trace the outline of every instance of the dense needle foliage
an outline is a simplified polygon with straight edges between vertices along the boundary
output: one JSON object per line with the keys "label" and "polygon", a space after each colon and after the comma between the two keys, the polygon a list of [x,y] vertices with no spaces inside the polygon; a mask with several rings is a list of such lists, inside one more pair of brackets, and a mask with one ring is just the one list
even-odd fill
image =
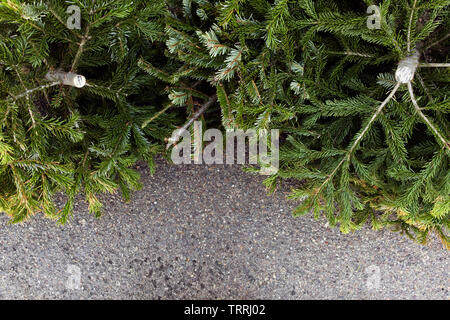
{"label": "dense needle foliage", "polygon": [[[139,157],[151,161],[153,155],[163,148],[163,140],[175,126],[183,125],[205,102],[218,98],[215,107],[202,116],[207,124],[220,122],[224,129],[281,129],[282,135],[280,171],[264,181],[271,191],[287,177],[303,181],[302,187],[292,191],[291,198],[304,200],[294,215],[312,212],[316,218],[324,214],[332,227],[338,224],[342,232],[357,230],[369,220],[374,228],[390,226],[423,243],[431,232],[435,232],[447,247],[450,209],[449,132],[449,63],[450,0],[355,1],[345,0],[260,0],[72,1],[82,8],[83,26],[81,30],[68,30],[64,24],[66,4],[56,1],[29,1],[3,0],[0,9],[0,126],[0,207],[18,221],[43,208],[46,214],[65,220],[77,192],[84,191],[95,213],[101,208],[95,193],[120,189],[128,198],[130,189],[138,188],[138,176],[129,168]],[[59,85],[43,89],[45,72],[58,68],[80,72],[89,80],[82,90]],[[400,61],[418,49],[420,63],[412,83],[398,84],[394,74]],[[69,200],[63,212],[55,212],[50,196],[58,189],[68,192]],[[367,7],[377,5],[380,10],[380,28],[368,28]]]}
{"label": "dense needle foliage", "polygon": [[[65,221],[72,210],[74,196],[81,191],[85,194],[91,212],[99,216],[101,207],[97,194],[103,192],[112,192],[119,188],[127,200],[130,196],[130,191],[139,188],[139,174],[130,168],[138,159],[145,159],[153,169],[153,157],[161,148],[161,142],[171,131],[171,123],[175,121],[174,115],[161,114],[164,93],[160,83],[137,67],[138,57],[142,56],[157,60],[162,56],[163,45],[154,41],[163,36],[164,28],[165,4],[161,1],[76,1],[70,4],[59,1],[31,1],[3,0],[0,5],[0,209],[8,213],[14,222],[20,221],[37,212],[44,212],[46,216]],[[46,81],[45,76],[49,70],[73,71],[84,75],[87,79],[87,85],[80,89]],[[77,4],[81,10],[81,29],[69,29],[66,24],[68,17],[65,9],[71,4]],[[69,199],[62,210],[57,209],[52,199],[55,193],[62,190],[67,193]],[[155,120],[143,130],[143,122],[155,116]]]}

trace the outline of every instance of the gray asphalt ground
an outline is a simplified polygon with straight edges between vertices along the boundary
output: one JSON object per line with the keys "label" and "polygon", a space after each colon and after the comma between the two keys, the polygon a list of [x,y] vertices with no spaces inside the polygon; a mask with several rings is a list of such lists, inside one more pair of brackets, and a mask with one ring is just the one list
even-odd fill
{"label": "gray asphalt ground", "polygon": [[158,159],[158,170],[152,178],[145,168],[141,168],[144,186],[142,191],[135,193],[131,203],[124,203],[119,195],[105,196],[105,213],[101,219],[96,219],[89,214],[83,201],[77,201],[74,216],[69,225],[61,226],[38,215],[23,225],[9,225],[6,215],[0,215],[0,299],[449,299],[449,255],[436,238],[427,246],[420,246],[397,234],[389,231],[375,232],[368,228],[349,235],[344,235],[309,216],[294,219],[291,214],[295,204],[284,199],[291,186],[286,185],[269,197],[261,183],[264,178],[242,172],[240,166],[175,166]]}

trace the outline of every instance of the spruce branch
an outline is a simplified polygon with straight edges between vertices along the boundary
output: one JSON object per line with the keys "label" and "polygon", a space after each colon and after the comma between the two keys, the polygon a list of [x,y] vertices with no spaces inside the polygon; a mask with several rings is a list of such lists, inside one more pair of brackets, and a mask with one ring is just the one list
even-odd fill
{"label": "spruce branch", "polygon": [[411,31],[413,22],[413,18],[416,8],[417,0],[414,0],[413,7],[411,8],[411,12],[408,26],[407,37],[407,50],[409,54],[411,51]]}
{"label": "spruce branch", "polygon": [[432,43],[426,47],[424,51],[425,51],[438,44],[445,40],[449,37],[450,37],[450,33],[446,34],[445,36],[438,40]]}
{"label": "spruce branch", "polygon": [[[53,15],[61,24],[65,26],[67,25],[59,15],[50,7],[49,6],[49,10]],[[78,38],[82,38],[82,36],[76,32],[75,33],[75,29],[68,29]],[[70,39],[64,38],[65,40],[69,42],[74,42]]]}
{"label": "spruce branch", "polygon": [[450,63],[421,63],[417,66],[422,67],[437,67],[450,68]]}
{"label": "spruce branch", "polygon": [[355,52],[354,52],[350,50],[347,50],[342,52],[336,51],[325,51],[325,53],[336,55],[357,56],[360,57],[370,58],[374,58],[374,55],[370,54]]}
{"label": "spruce branch", "polygon": [[159,117],[163,114],[170,108],[175,105],[171,104],[168,104],[168,105],[153,116],[149,119],[144,122],[141,127],[143,129],[148,126],[148,125]]}
{"label": "spruce branch", "polygon": [[[27,102],[27,107],[32,123],[32,127],[33,129],[36,125],[36,122],[34,117],[33,112],[31,109],[29,95],[25,95]],[[25,85],[23,80],[20,74],[17,69],[18,68],[14,68],[14,70],[16,73],[21,84],[25,90],[25,92],[29,91]]]}
{"label": "spruce branch", "polygon": [[24,97],[28,96],[32,93],[39,91],[41,91],[54,86],[59,85],[60,85],[60,82],[52,82],[52,83],[44,85],[39,86],[31,89],[28,89],[24,92],[18,95],[13,95],[10,93],[11,98],[16,101]]}
{"label": "spruce branch", "polygon": [[[432,98],[430,92],[423,79],[419,73],[416,74],[417,78],[419,81],[425,93],[430,101],[432,100]],[[420,67],[420,64],[419,65]]]}
{"label": "spruce branch", "polygon": [[193,115],[189,121],[185,123],[182,127],[175,132],[172,137],[168,139],[168,143],[167,144],[166,149],[169,149],[172,145],[176,144],[181,136],[182,132],[188,129],[192,124],[195,121],[211,106],[217,101],[217,96],[215,93],[214,95],[210,97],[208,101]]}
{"label": "spruce branch", "polygon": [[411,82],[407,84],[410,97],[417,113],[418,113],[425,123],[430,129],[438,139],[438,143],[439,141],[443,146],[445,148],[450,151],[450,144],[439,132],[431,122],[421,110],[416,100]]}
{"label": "spruce branch", "polygon": [[322,190],[335,175],[344,163],[350,161],[352,153],[357,147],[368,131],[373,123],[389,102],[394,96],[397,91],[402,84],[398,81],[397,83],[386,99],[382,102],[365,127],[350,147],[343,158],[331,173],[317,190],[315,193],[317,196]]}
{"label": "spruce branch", "polygon": [[86,44],[89,39],[89,36],[90,26],[88,25],[85,32],[84,37],[83,35],[79,44],[79,47],[72,64],[71,68],[71,72],[75,72],[82,54],[84,50],[84,48]]}

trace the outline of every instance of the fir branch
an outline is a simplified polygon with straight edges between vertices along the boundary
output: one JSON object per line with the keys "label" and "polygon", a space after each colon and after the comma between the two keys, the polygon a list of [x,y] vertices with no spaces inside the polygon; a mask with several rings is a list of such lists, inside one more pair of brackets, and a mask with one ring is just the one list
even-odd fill
{"label": "fir branch", "polygon": [[321,191],[335,175],[344,163],[350,161],[351,156],[353,152],[360,142],[362,140],[374,121],[377,119],[378,115],[382,112],[384,108],[393,97],[399,88],[401,84],[398,82],[394,88],[385,100],[381,103],[379,107],[368,122],[366,126],[358,136],[346,153],[344,157],[329,175],[319,188],[316,190],[315,194],[319,194]]}
{"label": "fir branch", "polygon": [[450,68],[450,63],[419,63],[418,67],[437,67]]}
{"label": "fir branch", "polygon": [[438,138],[438,142],[440,142],[443,146],[445,148],[450,151],[450,144],[439,132],[436,128],[431,122],[428,118],[421,110],[416,100],[411,82],[407,84],[410,97],[416,111],[436,137]]}
{"label": "fir branch", "polygon": [[374,58],[376,56],[369,54],[356,52],[350,51],[352,50],[348,50],[346,51],[341,52],[337,51],[326,51],[326,53],[336,55],[357,56],[360,57],[370,58]]}
{"label": "fir branch", "polygon": [[[49,10],[53,15],[62,25],[66,27],[67,25],[67,23],[63,21],[63,20],[56,12],[51,6],[49,6]],[[76,29],[69,29],[76,37],[81,38],[83,37],[74,30]],[[64,39],[67,41],[72,43],[73,41],[74,40],[68,39]]]}
{"label": "fir branch", "polygon": [[187,122],[179,129],[177,134],[176,134],[170,138],[166,147],[166,149],[169,149],[172,145],[176,144],[181,136],[182,132],[188,129],[192,124],[195,121],[211,106],[217,101],[217,95],[215,94],[211,96],[207,102],[190,118],[188,122]]}
{"label": "fir branch", "polygon": [[416,8],[417,0],[414,0],[413,6],[411,9],[410,17],[408,26],[407,37],[407,49],[408,53],[411,53],[411,31],[413,22],[413,18]]}
{"label": "fir branch", "polygon": [[59,85],[60,85],[60,82],[53,82],[51,83],[30,89],[28,89],[24,92],[18,95],[13,95],[10,93],[9,93],[12,99],[16,101],[24,97],[26,97],[35,92],[45,90],[45,89]]}
{"label": "fir branch", "polygon": [[170,108],[174,105],[173,104],[169,104],[161,110],[149,119],[145,121],[144,122],[141,127],[143,130],[146,127],[152,122],[158,118],[162,115]]}
{"label": "fir branch", "polygon": [[432,43],[425,48],[424,51],[426,51],[436,45],[444,41],[449,37],[450,37],[450,33],[447,33],[445,36],[438,40]]}
{"label": "fir branch", "polygon": [[73,61],[70,72],[75,72],[84,50],[84,48],[89,38],[90,25],[88,25],[86,29],[86,31],[84,35],[83,35],[79,44],[78,50]]}

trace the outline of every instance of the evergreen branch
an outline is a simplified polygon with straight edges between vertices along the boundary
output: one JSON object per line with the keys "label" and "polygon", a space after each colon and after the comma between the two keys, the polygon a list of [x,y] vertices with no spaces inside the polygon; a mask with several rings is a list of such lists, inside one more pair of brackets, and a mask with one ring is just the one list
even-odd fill
{"label": "evergreen branch", "polygon": [[17,173],[17,169],[14,165],[10,164],[9,165],[13,173],[14,182],[16,186],[18,193],[20,197],[20,202],[26,207],[27,211],[27,215],[28,215],[33,211],[31,207],[30,206],[30,201],[29,203],[27,192],[25,187],[25,183],[18,172]]}
{"label": "evergreen branch", "polygon": [[450,68],[450,63],[421,63],[417,66],[422,67],[437,67]]}
{"label": "evergreen branch", "polygon": [[239,6],[242,1],[243,3],[243,0],[227,0],[223,5],[222,3],[222,7],[220,11],[221,13],[219,19],[220,24],[226,29],[229,23],[232,19],[233,15],[239,15]]}
{"label": "evergreen branch", "polygon": [[411,7],[411,12],[408,26],[407,37],[407,49],[408,53],[411,53],[411,32],[414,13],[416,9],[417,0],[414,0],[414,3],[412,9]]}
{"label": "evergreen branch", "polygon": [[211,31],[204,33],[200,31],[197,31],[197,34],[200,39],[205,46],[209,49],[209,52],[212,57],[217,57],[217,56],[225,54],[230,48],[227,46],[220,43],[216,35],[213,30],[209,30]]}
{"label": "evergreen branch", "polygon": [[394,88],[385,100],[381,104],[374,114],[358,137],[351,146],[344,157],[318,189],[315,193],[317,196],[321,191],[335,175],[342,165],[346,162],[350,160],[351,155],[356,147],[358,146],[361,140],[362,140],[374,121],[377,119],[378,115],[382,112],[384,108],[388,103],[394,96],[396,92],[399,88],[402,83],[398,82]]}
{"label": "evergreen branch", "polygon": [[450,152],[450,144],[439,132],[434,126],[431,122],[421,110],[416,100],[411,82],[410,81],[407,85],[411,100],[416,110],[416,111],[424,121],[426,124],[438,138],[445,148],[447,148]]}
{"label": "evergreen branch", "polygon": [[326,53],[331,54],[338,55],[355,56],[362,57],[373,58],[374,56],[374,55],[362,53],[356,52],[350,51],[352,50],[349,50],[341,52],[335,51],[326,51]]}
{"label": "evergreen branch", "polygon": [[[32,127],[35,127],[36,123],[34,116],[29,103],[29,95],[26,95],[27,103],[27,108],[30,115],[30,116],[32,123]],[[18,77],[20,82],[25,90],[25,92],[29,91],[25,85],[20,74],[17,69],[18,68],[14,68],[14,70],[16,73]]]}
{"label": "evergreen branch", "polygon": [[212,105],[217,101],[217,96],[215,93],[214,95],[210,97],[208,101],[199,109],[183,127],[177,130],[178,133],[171,137],[166,147],[166,149],[170,148],[170,146],[174,145],[179,139],[183,131],[187,130],[192,124],[195,121]]}
{"label": "evergreen branch", "polygon": [[[425,83],[422,77],[418,72],[416,75],[416,76],[418,79],[425,93],[430,101],[432,101],[432,96],[431,98],[430,92],[426,85],[425,84]],[[420,64],[419,65],[420,67]]]}
{"label": "evergreen branch", "polygon": [[[50,7],[49,6],[49,10],[53,15],[63,26],[67,26],[67,25],[57,13]],[[75,29],[69,29],[76,37],[81,38],[83,37],[76,32],[75,33]],[[68,42],[73,42],[72,40],[65,38]]]}
{"label": "evergreen branch", "polygon": [[141,127],[143,129],[149,124],[163,114],[170,108],[174,105],[172,104],[168,104],[166,107],[157,113],[149,119],[144,122]]}
{"label": "evergreen branch", "polygon": [[445,36],[438,40],[427,46],[424,51],[425,51],[438,44],[445,40],[449,37],[450,37],[450,33],[446,34]]}
{"label": "evergreen branch", "polygon": [[214,78],[214,82],[218,82],[222,80],[228,80],[228,81],[234,76],[235,72],[238,67],[242,57],[242,52],[243,54],[242,48],[238,47],[233,49],[232,49],[230,53],[225,60],[226,66],[219,70],[216,74]]}
{"label": "evergreen branch", "polygon": [[43,90],[57,85],[62,84],[59,82],[54,82],[49,84],[48,84],[37,87],[32,89],[28,89],[23,93],[16,96],[15,96],[10,93],[11,98],[15,101],[21,98],[28,96],[32,93],[34,92]]}
{"label": "evergreen branch", "polygon": [[375,121],[378,116],[383,110],[384,108],[388,103],[394,96],[401,84],[397,83],[393,90],[391,92],[386,99],[382,102],[380,106],[374,114],[367,125],[357,139],[353,144],[348,152],[350,156],[351,154],[358,145],[365,135],[374,121]]}
{"label": "evergreen branch", "polygon": [[75,72],[80,59],[82,54],[84,50],[84,47],[88,40],[90,27],[89,24],[86,29],[85,35],[82,38],[80,42],[79,47],[72,64],[71,71],[71,72]]}

